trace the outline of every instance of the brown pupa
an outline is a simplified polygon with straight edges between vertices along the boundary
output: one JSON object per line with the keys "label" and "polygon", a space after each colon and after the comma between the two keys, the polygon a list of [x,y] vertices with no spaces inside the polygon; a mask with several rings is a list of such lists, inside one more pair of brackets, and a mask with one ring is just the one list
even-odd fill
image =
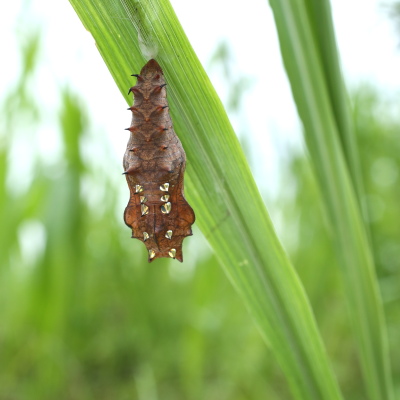
{"label": "brown pupa", "polygon": [[186,156],[182,145],[173,128],[166,96],[166,85],[162,69],[153,58],[142,69],[139,75],[131,75],[137,77],[137,84],[128,91],[134,93],[134,105],[128,109],[132,111],[132,122],[129,128],[130,135],[123,161],[126,178],[130,191],[130,199],[124,213],[124,221],[132,230],[132,238],[136,238],[144,242],[148,251],[148,261],[150,262],[157,258],[168,257],[183,261],[182,248],[183,238],[192,235],[191,225],[195,222],[194,212],[184,197],[184,174],[186,162]]}

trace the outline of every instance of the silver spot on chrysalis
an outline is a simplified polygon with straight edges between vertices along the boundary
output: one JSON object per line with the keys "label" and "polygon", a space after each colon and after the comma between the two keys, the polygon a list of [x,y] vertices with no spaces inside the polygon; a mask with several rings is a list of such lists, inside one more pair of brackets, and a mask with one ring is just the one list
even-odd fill
{"label": "silver spot on chrysalis", "polygon": [[147,215],[149,212],[149,207],[143,204],[141,206],[141,210],[142,216],[145,215]]}
{"label": "silver spot on chrysalis", "polygon": [[173,248],[169,250],[168,254],[171,258],[175,258],[176,256],[176,249]]}
{"label": "silver spot on chrysalis", "polygon": [[169,187],[169,183],[164,183],[164,184],[160,186],[160,190],[163,191],[168,191]]}
{"label": "silver spot on chrysalis", "polygon": [[135,185],[135,193],[139,193],[143,191],[143,187],[140,185]]}
{"label": "silver spot on chrysalis", "polygon": [[164,214],[169,214],[171,210],[171,203],[169,202],[166,203],[161,206],[161,212]]}

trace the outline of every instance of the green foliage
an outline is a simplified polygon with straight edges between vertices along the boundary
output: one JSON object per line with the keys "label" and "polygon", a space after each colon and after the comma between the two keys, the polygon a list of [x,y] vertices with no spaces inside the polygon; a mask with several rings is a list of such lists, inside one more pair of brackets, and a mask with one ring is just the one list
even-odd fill
{"label": "green foliage", "polygon": [[[322,195],[308,159],[301,155],[293,155],[289,163],[285,182],[294,182],[285,186],[296,188],[293,202],[293,190],[283,192],[280,198],[280,206],[284,212],[285,238],[287,243],[291,243],[289,251],[310,299],[321,332],[330,354],[334,354],[335,362],[335,370],[346,399],[366,399],[361,388],[361,371],[356,358],[356,344],[349,329],[346,305],[340,278],[340,271],[330,233],[331,226],[322,206]],[[362,87],[352,96],[355,107],[354,119],[362,165],[363,178],[366,194],[362,200],[367,204],[369,218],[366,227],[372,232],[371,241],[376,260],[378,280],[384,301],[384,309],[388,325],[390,353],[396,392],[399,395],[400,370],[399,357],[396,345],[398,339],[400,311],[399,304],[400,282],[398,278],[400,229],[397,223],[400,217],[400,210],[398,206],[399,191],[400,153],[396,135],[400,122],[393,109],[393,102],[381,99],[372,88]]]}
{"label": "green foliage", "polygon": [[[195,269],[188,262],[182,266],[163,260],[149,267],[143,247],[129,238],[129,232],[115,212],[119,181],[99,172],[97,165],[82,156],[82,139],[89,139],[90,124],[78,96],[63,89],[58,132],[63,147],[56,164],[50,165],[34,149],[35,133],[46,117],[41,111],[31,114],[31,104],[36,104],[35,93],[30,93],[30,102],[22,102],[18,108],[10,107],[3,113],[1,135],[3,146],[1,154],[1,208],[0,329],[0,399],[83,399],[210,399],[256,397],[267,389],[272,399],[281,399],[280,395],[287,396],[287,389],[279,387],[279,380],[269,387],[263,376],[275,370],[268,351],[246,311],[213,257],[203,248],[195,249],[206,254]],[[34,175],[27,187],[16,192],[7,182],[13,162],[6,154],[22,136],[34,157]],[[31,73],[25,70],[25,74],[5,100],[8,105],[16,103],[25,97],[25,81]],[[82,184],[88,185],[93,192],[101,185],[107,194],[92,201],[82,194]],[[31,124],[29,132],[19,130],[18,122]],[[37,251],[27,252],[25,242],[33,242]],[[100,144],[99,148],[107,149],[107,143]]]}
{"label": "green foliage", "polygon": [[164,71],[168,84],[168,92],[173,121],[186,152],[188,160],[187,198],[197,214],[197,224],[211,245],[218,260],[255,319],[264,338],[268,342],[287,378],[292,391],[300,399],[340,399],[339,389],[333,376],[304,291],[276,235],[241,148],[220,101],[188,41],[170,4],[167,0],[98,3],[92,0],[79,1],[71,0],[72,4],[84,25],[91,34],[116,83],[125,97],[131,72],[138,72],[144,63],[143,53],[152,57],[157,52],[157,59]]}
{"label": "green foliage", "polygon": [[375,267],[367,230],[362,219],[361,200],[363,196],[363,188],[355,136],[351,125],[349,104],[340,72],[330,13],[330,4],[328,0],[318,1],[307,0],[295,2],[287,0],[270,0],[277,26],[283,58],[299,113],[304,126],[305,137],[323,199],[336,249],[336,257],[343,273],[343,280],[350,312],[350,316],[359,349],[358,354],[364,377],[366,395],[372,400],[389,399],[393,397],[390,367],[387,344],[387,336],[380,295],[375,274]]}
{"label": "green foliage", "polygon": [[[284,233],[296,274],[276,237],[240,147],[222,107],[167,1],[97,3],[73,0],[74,7],[93,36],[124,97],[132,74],[145,63],[141,52],[157,48],[169,85],[169,97],[175,125],[187,151],[189,162],[187,194],[196,211],[200,227],[216,253],[211,257],[202,244],[186,248],[186,260],[183,265],[165,259],[148,266],[143,246],[129,239],[129,233],[122,221],[121,210],[116,210],[121,182],[109,176],[110,160],[104,155],[101,166],[83,155],[83,142],[97,142],[97,150],[107,155],[107,142],[90,136],[91,123],[77,94],[62,88],[57,135],[62,146],[56,161],[48,162],[36,149],[34,140],[46,117],[28,83],[39,64],[40,34],[31,34],[23,47],[21,77],[13,89],[1,102],[0,135],[0,400],[49,399],[193,400],[202,399],[341,399],[341,395],[331,371],[328,354],[345,397],[354,400],[389,398],[391,389],[384,342],[385,328],[374,287],[379,282],[385,303],[395,382],[400,382],[400,367],[397,347],[400,285],[398,271],[400,255],[398,221],[400,150],[393,140],[399,125],[371,90],[361,90],[356,96],[354,125],[339,72],[328,3],[304,1],[304,8],[293,14],[297,3],[272,1],[286,65],[305,128],[316,176],[304,156],[292,156],[284,187],[295,186],[294,194],[283,194],[280,202],[287,228]],[[370,264],[363,267],[354,262],[351,278],[339,272],[357,244],[358,254],[375,254],[378,282]],[[372,340],[355,349],[359,338],[350,333],[345,295],[350,298],[350,314],[361,337],[371,323]],[[347,231],[340,247],[332,241],[332,233]],[[366,228],[361,219],[360,203],[366,205]],[[371,380],[362,384],[361,368]],[[228,281],[217,264],[221,263],[233,286]],[[352,294],[357,294],[360,303],[352,304]],[[317,330],[309,301],[319,323]],[[284,35],[297,30],[294,39]],[[319,335],[327,345],[326,354]],[[317,130],[310,121],[325,129]],[[364,232],[371,231],[370,242]]]}

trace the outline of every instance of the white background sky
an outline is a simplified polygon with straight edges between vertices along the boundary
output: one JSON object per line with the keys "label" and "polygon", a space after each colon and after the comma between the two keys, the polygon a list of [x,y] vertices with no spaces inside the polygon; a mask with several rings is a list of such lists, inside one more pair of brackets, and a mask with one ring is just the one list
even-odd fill
{"label": "white background sky", "polygon": [[[227,83],[217,69],[209,69],[209,61],[217,45],[223,40],[229,43],[238,76],[248,76],[253,82],[252,89],[244,93],[242,119],[233,118],[232,122],[240,135],[251,135],[254,144],[251,149],[251,154],[261,161],[252,169],[259,184],[264,191],[273,182],[286,149],[301,144],[300,127],[281,59],[272,14],[267,0],[203,0],[199,2],[183,0],[170,0],[195,50],[224,101]],[[117,161],[116,168],[120,168],[120,162],[127,140],[122,130],[130,123],[125,104],[94,44],[92,37],[85,31],[77,16],[67,0],[43,0],[32,2],[31,6],[24,8],[23,20],[16,21],[22,7],[20,1],[2,3],[0,14],[0,52],[7,55],[7,62],[1,62],[0,95],[11,85],[18,75],[20,62],[15,37],[16,25],[22,32],[26,25],[39,26],[42,31],[42,62],[32,88],[41,98],[49,116],[48,123],[43,126],[39,136],[43,138],[41,148],[50,161],[55,155],[56,143],[51,139],[57,114],[59,86],[66,85],[77,91],[88,105],[88,112],[96,118],[95,129],[102,135],[107,135],[111,144],[110,150]],[[344,73],[349,86],[353,87],[362,82],[370,82],[382,91],[397,93],[400,86],[400,53],[393,23],[388,17],[381,2],[372,0],[332,0],[335,27]],[[258,70],[249,70],[248,60],[258,59]]]}

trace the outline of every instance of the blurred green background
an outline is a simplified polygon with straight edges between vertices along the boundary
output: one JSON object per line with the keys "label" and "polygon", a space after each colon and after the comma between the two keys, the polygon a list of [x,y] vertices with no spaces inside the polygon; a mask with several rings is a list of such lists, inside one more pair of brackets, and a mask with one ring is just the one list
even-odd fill
{"label": "blurred green background", "polygon": [[[149,266],[143,244],[130,239],[129,231],[123,223],[119,197],[126,182],[114,172],[119,170],[108,151],[109,143],[93,130],[93,121],[78,93],[60,84],[58,95],[59,113],[49,116],[31,85],[41,67],[41,29],[19,29],[17,33],[21,65],[18,80],[1,93],[0,142],[0,400],[51,399],[133,399],[144,400],[195,399],[224,400],[264,399],[274,400],[290,398],[285,380],[247,312],[211,253],[199,231],[185,243],[185,262],[181,264],[164,259]],[[321,198],[308,160],[303,152],[294,149],[281,161],[282,179],[271,206],[280,216],[279,233],[306,288],[333,365],[346,398],[358,400],[361,375],[356,362],[338,269],[335,265],[328,226],[321,207]],[[367,196],[363,199],[369,211],[371,236],[387,321],[395,386],[400,393],[400,352],[398,344],[400,332],[400,188],[399,184],[400,146],[399,136],[400,122],[396,101],[366,84],[353,91],[352,100]],[[57,156],[49,161],[37,147],[36,135],[49,119],[53,120],[50,131]],[[239,85],[232,85],[226,103],[233,113],[240,109]],[[224,65],[230,55],[224,44],[214,54],[211,62]]]}

